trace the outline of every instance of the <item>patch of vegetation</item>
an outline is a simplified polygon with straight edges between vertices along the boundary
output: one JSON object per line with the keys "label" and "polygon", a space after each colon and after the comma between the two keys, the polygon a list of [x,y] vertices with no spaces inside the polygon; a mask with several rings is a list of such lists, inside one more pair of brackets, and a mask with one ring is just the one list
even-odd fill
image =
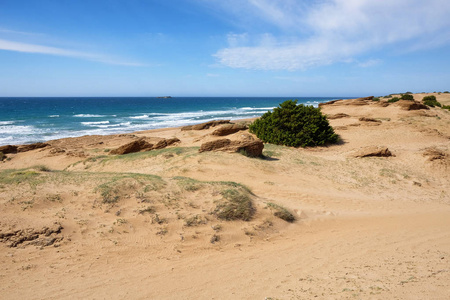
{"label": "patch of vegetation", "polygon": [[393,97],[386,102],[390,103],[394,103],[400,100],[400,98],[398,97]]}
{"label": "patch of vegetation", "polygon": [[196,226],[204,224],[206,224],[207,220],[200,215],[199,216],[198,214],[186,219],[185,220],[185,226],[189,227]]}
{"label": "patch of vegetation", "polygon": [[148,207],[139,210],[138,213],[141,214],[147,214],[145,213],[153,214],[157,211],[156,210],[153,206],[146,206]]}
{"label": "patch of vegetation", "polygon": [[0,151],[0,161],[2,161],[8,157],[4,154],[4,153]]}
{"label": "patch of vegetation", "polygon": [[44,165],[37,165],[32,168],[34,169],[41,172],[51,172],[52,170],[46,166]]}
{"label": "patch of vegetation", "polygon": [[48,200],[54,202],[62,202],[62,199],[60,194],[48,194],[46,198]]}
{"label": "patch of vegetation", "polygon": [[25,169],[21,170],[4,170],[0,172],[0,183],[3,184],[18,184],[27,182],[33,185],[35,185],[39,182],[35,181],[40,177],[40,173],[39,173],[34,170],[28,169]]}
{"label": "patch of vegetation", "polygon": [[450,111],[450,105],[444,105],[443,104],[442,109],[446,109]]}
{"label": "patch of vegetation", "polygon": [[372,101],[379,102],[380,100],[380,98],[378,97],[374,97],[372,100]]}
{"label": "patch of vegetation", "polygon": [[238,220],[249,221],[253,216],[255,212],[252,201],[249,194],[247,190],[239,188],[232,189],[226,189],[221,192],[223,199],[217,205],[213,212],[218,218],[226,220]]}
{"label": "patch of vegetation", "polygon": [[262,117],[258,119],[249,126],[250,132],[256,134],[258,138],[267,143],[297,147],[319,146],[338,142],[338,135],[335,134],[333,128],[330,126],[326,116],[321,113],[320,108],[315,108],[312,106],[306,106],[302,104],[298,105],[296,100],[287,100],[271,111],[265,113]]}
{"label": "patch of vegetation", "polygon": [[220,241],[220,236],[215,234],[211,237],[210,242],[213,244]]}
{"label": "patch of vegetation", "polygon": [[286,208],[281,206],[274,203],[269,203],[271,202],[267,203],[267,207],[273,212],[273,215],[285,221],[293,223],[296,219],[295,216],[287,209]]}
{"label": "patch of vegetation", "polygon": [[401,96],[401,100],[407,100],[414,101],[414,98],[412,94],[408,92],[406,94],[402,94]]}
{"label": "patch of vegetation", "polygon": [[[148,189],[157,190],[165,186],[165,182],[159,176],[144,174],[123,173],[125,174],[120,174],[113,177],[108,181],[100,185],[96,189],[96,191],[100,191],[102,198],[102,203],[109,204],[113,204],[118,202],[122,194],[126,192],[127,189],[135,190],[140,187],[144,189],[145,192]],[[137,193],[142,196],[142,193]]]}
{"label": "patch of vegetation", "polygon": [[161,225],[161,224],[168,223],[167,219],[159,217],[159,216],[160,215],[156,214],[155,215],[152,219],[152,223],[155,223]]}
{"label": "patch of vegetation", "polygon": [[433,95],[428,95],[430,96],[425,96],[422,100],[424,104],[428,106],[433,107],[437,106],[440,107],[442,106],[440,102],[437,101],[435,96]]}
{"label": "patch of vegetation", "polygon": [[127,154],[123,155],[114,155],[106,156],[102,157],[102,162],[118,160],[133,161],[137,160],[155,157],[162,155],[166,157],[190,153],[194,153],[197,154],[199,147],[170,147],[166,148],[148,151],[132,153]]}
{"label": "patch of vegetation", "polygon": [[196,191],[202,188],[203,185],[204,184],[199,181],[191,178],[179,176],[172,178],[176,180],[178,185],[182,188],[187,191]]}

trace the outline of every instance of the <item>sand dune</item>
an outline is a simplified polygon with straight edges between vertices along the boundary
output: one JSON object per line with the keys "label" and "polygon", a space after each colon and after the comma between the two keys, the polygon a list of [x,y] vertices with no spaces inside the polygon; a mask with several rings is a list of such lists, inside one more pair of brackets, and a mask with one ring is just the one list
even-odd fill
{"label": "sand dune", "polygon": [[[211,135],[216,128],[186,131],[174,128],[111,136],[92,136],[49,141],[50,147],[9,155],[0,165],[0,263],[0,291],[2,299],[256,299],[450,299],[450,111],[438,108],[408,111],[393,103],[387,106],[375,101],[362,105],[350,105],[344,101],[322,106],[323,113],[338,118],[330,118],[330,123],[343,140],[340,144],[326,147],[299,149],[266,144],[263,153],[265,158],[250,158],[238,153],[197,152],[201,144],[218,138]],[[124,155],[108,155],[111,150],[142,137],[154,142],[175,137],[181,142],[168,148]],[[387,148],[393,154],[389,157],[357,157],[359,153],[373,147]],[[223,212],[230,203],[240,204],[238,218],[231,217]],[[285,208],[296,220],[290,223],[278,217],[279,206]],[[450,105],[449,94],[436,95],[441,103]],[[241,131],[227,137],[237,139],[246,132]],[[415,94],[415,99],[420,100],[425,94]]]}

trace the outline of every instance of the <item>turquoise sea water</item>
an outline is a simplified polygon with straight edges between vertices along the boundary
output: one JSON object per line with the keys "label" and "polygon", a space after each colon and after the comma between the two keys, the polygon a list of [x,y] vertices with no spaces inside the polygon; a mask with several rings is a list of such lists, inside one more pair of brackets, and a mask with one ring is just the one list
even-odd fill
{"label": "turquoise sea water", "polygon": [[297,99],[299,103],[316,106],[321,102],[337,99],[338,97],[198,97],[177,97],[166,99],[151,97],[131,97],[101,98],[97,97],[69,98],[54,98],[0,98],[0,145],[15,144],[23,144],[68,137],[74,137],[86,135],[101,135],[132,132],[136,131],[168,127],[175,127],[199,123],[217,119],[239,119],[257,117],[277,106],[282,102],[288,99]]}

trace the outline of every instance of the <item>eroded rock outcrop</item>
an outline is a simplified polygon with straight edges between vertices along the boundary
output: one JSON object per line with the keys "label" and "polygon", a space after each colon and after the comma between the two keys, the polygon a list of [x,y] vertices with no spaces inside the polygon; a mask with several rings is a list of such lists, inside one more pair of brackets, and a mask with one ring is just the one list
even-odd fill
{"label": "eroded rock outcrop", "polygon": [[263,142],[260,139],[256,138],[249,134],[244,134],[235,140],[225,139],[219,139],[207,142],[202,144],[198,152],[215,151],[232,152],[239,152],[243,151],[247,156],[252,157],[261,157],[264,146]]}
{"label": "eroded rock outcrop", "polygon": [[139,139],[131,142],[121,146],[119,148],[111,150],[109,154],[112,155],[122,155],[131,153],[148,151],[152,150],[161,149],[174,144],[181,141],[178,138],[162,139],[155,144],[151,143],[144,138]]}
{"label": "eroded rock outcrop", "polygon": [[212,131],[212,135],[219,136],[224,136],[232,134],[242,130],[246,130],[247,128],[248,127],[242,124],[228,124],[220,127],[213,132]]}
{"label": "eroded rock outcrop", "polygon": [[40,246],[42,247],[54,245],[54,244],[63,240],[63,236],[61,235],[61,231],[63,228],[60,223],[55,222],[55,223],[49,226],[45,226],[39,229],[31,228],[11,230],[0,231],[0,242],[4,243],[9,247],[15,247],[31,245]]}
{"label": "eroded rock outcrop", "polygon": [[3,146],[0,146],[0,152],[2,152],[4,154],[8,154],[17,153],[17,148],[19,147],[12,145],[7,145]]}
{"label": "eroded rock outcrop", "polygon": [[419,110],[423,109],[425,110],[429,110],[429,107],[421,103],[416,101],[406,100],[400,100],[396,102],[395,101],[395,105],[400,107],[401,109],[406,110]]}
{"label": "eroded rock outcrop", "polygon": [[199,124],[193,125],[185,126],[181,128],[182,131],[195,130],[203,130],[223,124],[231,124],[230,120],[213,120],[215,121],[211,121]]}
{"label": "eroded rock outcrop", "polygon": [[390,150],[386,147],[380,146],[369,146],[358,150],[353,156],[357,158],[370,157],[387,157],[394,156]]}
{"label": "eroded rock outcrop", "polygon": [[50,146],[48,143],[45,143],[40,142],[31,144],[23,145],[18,146],[17,152],[25,152]]}
{"label": "eroded rock outcrop", "polygon": [[338,114],[328,115],[327,114],[327,118],[331,120],[332,119],[337,119],[351,117],[347,114],[343,113],[336,113]]}

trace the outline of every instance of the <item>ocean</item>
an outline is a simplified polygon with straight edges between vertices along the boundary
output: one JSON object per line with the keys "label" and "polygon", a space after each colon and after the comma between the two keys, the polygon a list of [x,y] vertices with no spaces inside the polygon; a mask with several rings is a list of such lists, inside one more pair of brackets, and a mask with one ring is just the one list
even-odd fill
{"label": "ocean", "polygon": [[272,109],[284,101],[290,99],[297,99],[299,103],[316,106],[320,103],[336,99],[336,97],[194,97],[176,97],[167,99],[152,97],[59,97],[8,98],[2,97],[0,101],[0,145],[33,143],[68,137],[76,137],[86,135],[102,135],[123,133],[160,128],[184,126],[219,119],[228,119],[232,120],[257,117]]}

